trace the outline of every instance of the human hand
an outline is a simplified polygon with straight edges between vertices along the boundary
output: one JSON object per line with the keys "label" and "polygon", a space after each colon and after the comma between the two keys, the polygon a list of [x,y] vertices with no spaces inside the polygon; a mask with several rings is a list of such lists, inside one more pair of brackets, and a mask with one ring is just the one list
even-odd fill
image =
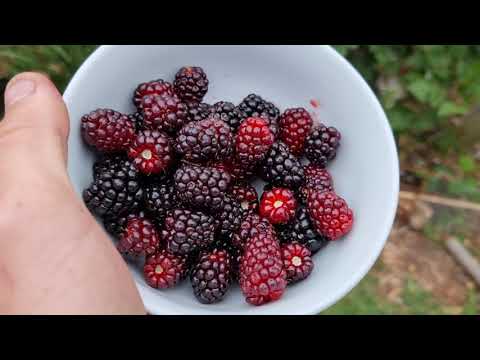
{"label": "human hand", "polygon": [[68,113],[61,96],[55,87],[45,76],[34,73],[23,73],[13,78],[7,86],[5,93],[5,116],[0,125],[0,313],[7,314],[145,314],[145,310],[131,276],[123,260],[105,233],[88,211],[73,189],[67,173],[67,140],[69,129]]}

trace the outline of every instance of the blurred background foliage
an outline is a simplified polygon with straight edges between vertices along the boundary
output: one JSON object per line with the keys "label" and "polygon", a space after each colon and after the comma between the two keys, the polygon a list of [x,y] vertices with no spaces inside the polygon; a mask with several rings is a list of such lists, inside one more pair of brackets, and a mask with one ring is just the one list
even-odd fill
{"label": "blurred background foliage", "polygon": [[[480,99],[480,45],[333,45],[336,49],[350,61],[367,81],[378,96],[385,109],[395,134],[399,152],[402,174],[402,189],[405,189],[480,202],[480,119],[478,107]],[[432,268],[442,269],[446,268],[442,263],[449,259],[444,249],[444,240],[449,236],[456,236],[475,254],[480,255],[480,222],[463,212],[436,211],[434,219],[422,228],[406,233],[416,239],[412,244],[424,244],[413,252],[413,259],[391,256],[401,251],[392,251],[389,256],[383,255],[373,270],[347,297],[325,313],[330,314],[443,314],[447,313],[464,314],[479,313],[479,292],[464,275],[461,269],[452,264],[445,272],[444,280],[419,274],[409,262],[415,262],[417,251],[421,252],[422,261]],[[18,72],[35,70],[47,73],[62,91],[81,63],[95,49],[97,45],[0,45],[0,78],[6,80]],[[393,245],[401,247],[407,241],[391,237],[389,243]],[[385,290],[385,285],[396,280],[397,288]],[[402,261],[406,262],[408,270],[401,268]],[[449,289],[456,289],[453,294]]]}

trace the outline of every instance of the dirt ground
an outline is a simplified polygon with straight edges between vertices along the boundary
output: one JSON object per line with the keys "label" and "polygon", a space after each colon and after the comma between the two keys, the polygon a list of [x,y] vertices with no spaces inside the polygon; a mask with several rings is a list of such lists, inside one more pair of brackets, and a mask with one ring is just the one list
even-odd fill
{"label": "dirt ground", "polygon": [[[373,274],[378,279],[378,291],[380,296],[392,303],[402,305],[403,300],[402,296],[407,279],[412,279],[424,290],[431,294],[436,302],[453,314],[462,312],[463,306],[467,300],[468,295],[472,290],[480,295],[480,290],[476,286],[474,282],[450,254],[444,245],[444,240],[452,234],[444,232],[439,239],[433,240],[424,235],[423,228],[434,222],[436,211],[428,210],[425,218],[412,225],[412,217],[415,212],[411,208],[416,206],[401,200],[395,226],[385,247],[380,260],[381,266],[376,267]],[[473,237],[464,239],[464,245],[472,250],[480,250],[480,231],[472,231]],[[472,218],[479,219],[478,214],[471,214]]]}

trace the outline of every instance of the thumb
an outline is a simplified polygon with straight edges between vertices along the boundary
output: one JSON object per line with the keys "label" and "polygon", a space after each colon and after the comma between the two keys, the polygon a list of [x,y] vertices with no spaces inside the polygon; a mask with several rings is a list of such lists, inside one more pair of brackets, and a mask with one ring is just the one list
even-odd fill
{"label": "thumb", "polygon": [[17,169],[22,166],[37,167],[65,173],[67,152],[67,140],[69,129],[69,122],[67,109],[60,94],[53,83],[46,76],[36,73],[23,73],[14,77],[7,85],[5,92],[5,117],[0,123],[0,149],[2,156],[0,167],[8,167],[3,171],[14,170],[13,165]]}

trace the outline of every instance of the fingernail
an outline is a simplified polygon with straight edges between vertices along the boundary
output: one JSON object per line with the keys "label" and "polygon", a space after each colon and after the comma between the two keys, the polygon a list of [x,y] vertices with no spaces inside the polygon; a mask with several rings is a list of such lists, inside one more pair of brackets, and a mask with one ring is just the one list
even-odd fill
{"label": "fingernail", "polygon": [[18,79],[12,83],[8,84],[5,93],[5,107],[11,106],[17,102],[31,95],[35,92],[36,85],[34,81],[27,79]]}

